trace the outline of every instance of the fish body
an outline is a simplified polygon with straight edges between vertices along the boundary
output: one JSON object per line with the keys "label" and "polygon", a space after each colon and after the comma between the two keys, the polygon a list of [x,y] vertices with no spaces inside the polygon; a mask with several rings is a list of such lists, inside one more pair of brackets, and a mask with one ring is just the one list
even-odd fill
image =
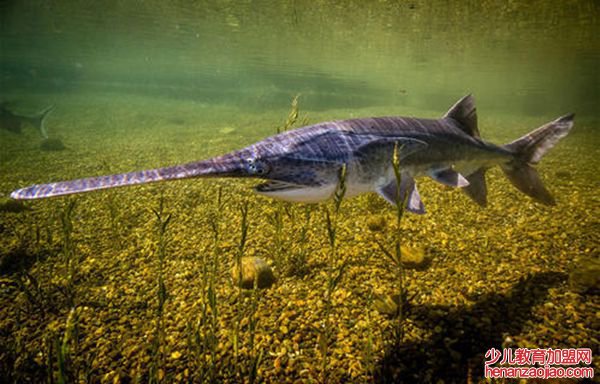
{"label": "fish body", "polygon": [[[157,169],[31,186],[12,192],[11,197],[17,199],[33,199],[84,192],[93,190],[177,179],[209,177],[250,177],[265,180],[254,189],[260,194],[294,202],[313,203],[327,200],[333,196],[340,182],[341,169],[345,167],[346,197],[352,197],[373,190],[393,204],[399,196],[406,204],[406,209],[415,213],[424,213],[424,208],[414,179],[425,175],[445,185],[462,188],[469,197],[482,206],[486,204],[485,170],[498,164],[517,188],[542,203],[553,204],[554,200],[541,182],[533,166],[561,138],[567,135],[573,125],[573,115],[561,117],[506,145],[495,145],[480,138],[473,98],[469,94],[457,102],[441,119],[426,119],[407,117],[381,117],[353,119],[321,123],[278,134],[236,151],[206,160]],[[401,173],[400,184],[396,179],[392,163],[395,150],[399,156]]]}
{"label": "fish body", "polygon": [[11,132],[19,134],[22,132],[22,127],[27,124],[35,127],[43,138],[47,140],[48,136],[47,131],[44,124],[46,116],[55,108],[53,106],[49,106],[39,113],[32,116],[18,114],[7,108],[8,102],[4,102],[0,104],[0,128],[4,129]]}

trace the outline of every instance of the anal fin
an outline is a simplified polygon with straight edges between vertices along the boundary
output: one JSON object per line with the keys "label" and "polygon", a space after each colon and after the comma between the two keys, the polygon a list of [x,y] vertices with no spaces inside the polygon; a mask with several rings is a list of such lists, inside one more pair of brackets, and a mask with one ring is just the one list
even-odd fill
{"label": "anal fin", "polygon": [[487,188],[485,178],[485,168],[480,168],[468,176],[467,177],[469,184],[462,189],[465,194],[478,204],[484,208],[487,204]]}

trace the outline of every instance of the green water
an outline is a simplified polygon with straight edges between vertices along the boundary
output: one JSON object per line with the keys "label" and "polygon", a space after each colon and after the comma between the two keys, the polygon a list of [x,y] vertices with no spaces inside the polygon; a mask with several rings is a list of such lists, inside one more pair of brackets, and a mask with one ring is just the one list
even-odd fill
{"label": "green water", "polygon": [[[15,112],[31,114],[51,104],[56,106],[45,123],[50,137],[65,143],[65,151],[44,151],[35,128],[24,126],[20,135],[0,129],[0,382],[117,382],[249,382],[256,362],[256,382],[451,382],[482,381],[484,354],[489,347],[577,348],[599,349],[598,259],[600,239],[600,149],[600,7],[597,1],[470,2],[432,1],[129,1],[79,2],[0,2],[0,97]],[[445,189],[428,179],[417,180],[427,215],[406,214],[398,232],[394,209],[374,194],[343,201],[337,220],[337,257],[332,261],[326,216],[334,210],[332,202],[312,207],[308,223],[303,205],[284,204],[252,194],[253,180],[187,180],[15,204],[8,199],[10,191],[32,184],[144,169],[198,160],[243,147],[275,133],[285,123],[293,96],[300,94],[298,125],[330,120],[382,115],[441,116],[458,99],[469,92],[475,95],[482,137],[497,144],[508,142],[559,116],[576,112],[575,127],[538,165],[542,179],[557,201],[555,208],[538,205],[512,187],[498,168],[488,171],[489,206],[482,210],[458,191]],[[248,203],[248,235],[243,255],[263,257],[273,268],[278,282],[256,296],[240,294],[229,273],[239,251],[243,204]],[[392,250],[399,232],[402,244],[426,256],[427,262],[404,272],[408,302],[401,340],[394,333],[399,319],[381,311],[381,301],[400,292],[396,273],[380,247]],[[154,213],[161,201],[172,218],[167,230],[165,264],[158,267],[159,237]],[[157,282],[161,269],[168,295],[159,321]],[[75,204],[70,236],[62,218],[72,200]],[[327,303],[329,280],[344,264],[343,273]],[[331,331],[324,357],[321,341],[328,323]],[[210,310],[210,292],[216,292],[217,313]],[[60,351],[66,352],[64,370],[59,363]],[[163,336],[155,334],[156,324],[163,324]]]}
{"label": "green water", "polygon": [[178,2],[101,2],[81,5],[76,2],[9,2],[3,2],[1,15],[2,91],[27,88],[32,91],[75,92],[86,90],[108,90],[247,106],[260,110],[285,105],[289,96],[299,92],[305,94],[305,107],[324,110],[336,107],[360,107],[378,105],[430,108],[437,104],[448,104],[462,94],[472,92],[477,96],[481,107],[506,113],[543,114],[549,111],[570,111],[597,116],[600,82],[597,69],[599,52],[598,4],[594,1],[474,2],[461,5],[441,1],[427,2],[359,1],[349,2],[255,1],[233,2],[224,1]]}

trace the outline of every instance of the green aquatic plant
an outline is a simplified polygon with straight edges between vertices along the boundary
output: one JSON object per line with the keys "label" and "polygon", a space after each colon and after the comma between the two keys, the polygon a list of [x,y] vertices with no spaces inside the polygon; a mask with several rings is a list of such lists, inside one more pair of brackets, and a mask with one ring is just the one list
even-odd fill
{"label": "green aquatic plant", "polygon": [[238,244],[235,260],[236,267],[234,272],[237,272],[237,276],[234,276],[235,284],[238,288],[237,307],[237,312],[233,324],[231,336],[234,354],[235,368],[240,376],[241,378],[241,374],[239,360],[239,346],[241,330],[240,331],[242,317],[244,310],[243,306],[244,296],[242,284],[243,276],[242,260],[246,244],[248,231],[248,202],[247,200],[242,203],[240,210],[241,217],[240,234],[240,238]]}
{"label": "green aquatic plant", "polygon": [[112,240],[113,244],[115,250],[120,250],[123,246],[121,234],[122,230],[121,218],[119,215],[119,208],[115,194],[111,192],[113,191],[107,193],[106,202],[106,206],[109,214],[111,235]]}
{"label": "green aquatic plant", "polygon": [[369,308],[365,312],[365,321],[367,325],[367,339],[364,345],[363,352],[362,350],[363,356],[362,360],[365,372],[368,376],[372,376],[376,369],[376,364],[374,342],[374,334],[373,325],[369,309],[372,307],[373,299],[373,291],[371,290],[368,295],[366,308]]}
{"label": "green aquatic plant", "polygon": [[208,325],[208,331],[207,335],[208,347],[210,354],[210,363],[208,366],[208,378],[209,382],[214,382],[216,375],[217,352],[218,346],[218,319],[219,315],[218,306],[218,296],[214,284],[210,284],[207,291],[208,307],[210,310],[210,315]]}
{"label": "green aquatic plant", "polygon": [[249,225],[248,222],[248,201],[246,200],[241,204],[240,211],[241,216],[240,235],[240,239],[238,243],[237,251],[236,256],[236,262],[238,267],[239,281],[241,281],[242,274],[241,263],[244,253],[247,241]]}
{"label": "green aquatic plant", "polygon": [[28,306],[27,313],[32,314],[38,312],[45,313],[47,310],[52,308],[52,300],[39,283],[37,279],[30,273],[24,269],[17,272],[15,275],[14,281],[19,289],[25,296],[27,300]]}
{"label": "green aquatic plant", "polygon": [[398,341],[402,340],[404,332],[404,323],[405,319],[404,306],[404,302],[406,297],[405,286],[405,271],[402,262],[402,251],[401,244],[402,240],[401,227],[401,223],[408,194],[403,197],[401,194],[401,189],[400,154],[402,147],[395,143],[392,162],[396,183],[396,195],[395,199],[396,217],[395,249],[396,271],[396,275],[400,298],[398,305],[398,309],[399,313],[397,325],[397,335]]}
{"label": "green aquatic plant", "polygon": [[247,372],[249,383],[252,384],[258,379],[258,369],[262,361],[264,349],[256,350],[256,342],[255,344],[257,328],[259,323],[258,308],[261,292],[258,288],[258,278],[255,278],[254,283],[254,288],[252,292],[251,299],[250,312],[248,316],[249,318],[248,325],[249,323],[249,342],[248,349],[250,353]]}
{"label": "green aquatic plant", "polygon": [[248,314],[248,326],[249,330],[248,343],[248,349],[250,356],[248,357],[247,368],[248,379],[250,384],[252,384],[258,379],[258,368],[262,360],[264,350],[256,350],[256,335],[258,326],[260,319],[258,315],[258,304],[262,294],[258,284],[259,281],[257,273],[254,280],[254,287],[251,293],[249,313]]}
{"label": "green aquatic plant", "polygon": [[247,317],[248,319],[248,348],[249,354],[247,364],[247,372],[249,383],[252,384],[258,379],[258,368],[262,360],[263,354],[263,350],[256,350],[256,335],[259,322],[258,309],[258,304],[262,294],[262,292],[259,288],[259,276],[257,272],[254,279],[254,285],[250,299],[250,305]]}
{"label": "green aquatic plant", "polygon": [[330,248],[327,270],[327,282],[326,291],[324,299],[324,318],[322,326],[318,336],[318,349],[321,357],[320,378],[321,382],[327,382],[328,352],[332,334],[332,326],[330,316],[333,309],[332,297],[338,286],[343,276],[348,265],[348,259],[338,260],[338,244],[337,240],[338,222],[341,204],[346,192],[346,163],[340,168],[338,185],[334,194],[333,213],[325,206],[326,229]]}
{"label": "green aquatic plant", "polygon": [[[234,279],[238,288],[237,309],[231,334],[231,341],[233,346],[235,370],[238,379],[243,381],[243,377],[248,377],[248,382],[253,383],[257,380],[258,368],[262,359],[263,352],[255,349],[256,332],[259,320],[257,313],[261,293],[260,289],[259,272],[255,273],[253,277],[253,284],[249,299],[249,305],[246,309],[244,287],[242,283],[244,279],[243,273],[244,269],[243,263],[243,259],[248,236],[248,201],[245,199],[240,208],[241,219],[240,230],[240,237],[237,248],[234,272]],[[242,361],[240,354],[241,338],[241,330],[242,324],[248,324],[247,354],[245,358],[245,371],[243,370]]]}
{"label": "green aquatic plant", "polygon": [[54,354],[56,342],[55,344],[55,336],[46,334],[44,337],[44,346],[46,353],[45,366],[46,370],[45,375],[46,373],[46,381],[50,384],[54,384],[54,376],[53,365],[55,358]]}
{"label": "green aquatic plant", "polygon": [[59,215],[60,223],[61,221],[62,247],[62,253],[65,275],[64,277],[65,285],[59,289],[66,299],[68,307],[74,307],[75,303],[75,295],[76,295],[74,282],[80,260],[76,256],[75,247],[73,239],[73,215],[76,205],[76,200],[70,199]]}
{"label": "green aquatic plant", "polygon": [[224,207],[223,188],[219,187],[214,202],[207,214],[208,225],[212,233],[212,252],[209,258],[206,252],[202,252],[201,267],[201,309],[197,320],[194,324],[188,323],[187,329],[188,347],[191,352],[191,371],[194,382],[214,382],[216,378],[217,351],[218,347],[219,314],[217,288],[217,280],[220,269],[221,243],[221,215]]}
{"label": "green aquatic plant", "polygon": [[275,206],[275,210],[269,215],[267,217],[268,222],[272,225],[274,233],[273,234],[273,249],[274,247],[273,257],[274,263],[278,271],[284,270],[285,257],[284,250],[284,211],[283,206],[284,202],[279,201],[274,202]]}
{"label": "green aquatic plant", "polygon": [[[122,234],[122,219],[123,219],[119,213],[119,208],[117,196],[113,191],[106,191],[104,196],[107,210],[109,215],[110,230],[110,234],[113,244],[114,250],[119,250],[123,247]],[[102,160],[102,165],[106,173],[114,173],[115,170],[112,164],[106,160]]]}
{"label": "green aquatic plant", "polygon": [[[308,241],[308,232],[310,228],[313,206],[311,205],[306,205],[303,209],[302,213],[303,217],[301,221],[295,226],[300,228],[294,231],[294,232],[298,234],[296,239],[294,242],[297,246],[286,253],[286,260],[284,272],[287,276],[296,276],[300,277],[305,276],[308,272],[308,264],[309,248],[307,247]],[[296,224],[295,214],[292,219],[292,224]]]}
{"label": "green aquatic plant", "polygon": [[203,357],[207,348],[203,332],[202,332],[205,327],[206,312],[203,310],[196,321],[197,322],[189,321],[186,324],[186,335],[187,347],[189,352],[188,367],[192,379],[197,379],[198,382],[203,382]]}
{"label": "green aquatic plant", "polygon": [[172,217],[172,214],[165,214],[164,209],[164,195],[160,196],[158,208],[152,210],[156,218],[156,228],[158,240],[158,246],[157,253],[158,257],[157,280],[157,298],[156,321],[153,341],[151,347],[152,362],[150,368],[150,376],[149,381],[152,383],[158,383],[162,381],[162,375],[160,370],[164,368],[165,358],[162,347],[165,341],[164,306],[168,298],[168,292],[164,280],[164,266],[167,253],[167,229]]}
{"label": "green aquatic plant", "polygon": [[[209,381],[208,377],[214,377],[214,370],[211,366],[216,352],[217,341],[216,337],[217,311],[217,298],[215,292],[215,264],[219,256],[220,248],[220,213],[223,207],[222,188],[220,187],[217,192],[213,205],[209,209],[206,216],[207,223],[212,233],[212,241],[210,245],[212,249],[211,255],[204,251],[201,254],[200,290],[201,294],[200,311],[195,321],[187,323],[187,330],[188,348],[191,352],[190,364],[191,378],[196,382],[205,382]],[[211,361],[207,362],[206,355],[210,356]]]}
{"label": "green aquatic plant", "polygon": [[398,307],[398,315],[394,335],[397,342],[401,341],[404,335],[405,309],[405,303],[407,295],[405,288],[405,271],[402,259],[402,244],[401,222],[403,217],[407,196],[402,196],[401,191],[401,184],[402,178],[400,170],[400,153],[403,147],[396,142],[392,158],[392,163],[396,184],[395,206],[396,216],[396,227],[394,245],[394,249],[391,253],[379,240],[377,243],[381,251],[390,261],[395,268],[395,274],[399,292]]}
{"label": "green aquatic plant", "polygon": [[282,127],[277,127],[277,134],[284,132],[290,129],[296,122],[298,118],[299,114],[299,108],[298,99],[301,94],[296,94],[292,100],[291,104],[291,108],[287,118]]}
{"label": "green aquatic plant", "polygon": [[55,353],[56,363],[56,375],[58,384],[63,384],[75,382],[78,375],[72,356],[76,356],[79,350],[78,341],[79,328],[78,323],[79,321],[76,307],[70,310],[65,322],[65,329],[61,337],[55,334],[51,339],[54,343],[49,346],[48,361],[48,377],[52,383],[55,376],[52,369],[53,364],[51,360]]}

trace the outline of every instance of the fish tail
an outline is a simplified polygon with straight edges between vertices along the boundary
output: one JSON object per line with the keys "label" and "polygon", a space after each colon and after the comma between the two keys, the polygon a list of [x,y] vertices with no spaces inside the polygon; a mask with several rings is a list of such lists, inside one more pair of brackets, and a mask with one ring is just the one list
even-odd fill
{"label": "fish tail", "polygon": [[537,171],[533,166],[538,163],[541,159],[557,142],[568,134],[574,123],[574,114],[570,114],[559,118],[540,127],[512,142],[504,145],[504,148],[512,152],[514,156],[512,160],[507,163],[501,165],[506,176],[515,187],[532,198],[546,205],[554,205],[555,201],[551,194],[545,187]]}
{"label": "fish tail", "polygon": [[38,114],[29,118],[29,122],[38,129],[40,133],[44,139],[47,139],[48,137],[47,131],[45,127],[45,120],[48,114],[54,109],[54,105],[51,105]]}

